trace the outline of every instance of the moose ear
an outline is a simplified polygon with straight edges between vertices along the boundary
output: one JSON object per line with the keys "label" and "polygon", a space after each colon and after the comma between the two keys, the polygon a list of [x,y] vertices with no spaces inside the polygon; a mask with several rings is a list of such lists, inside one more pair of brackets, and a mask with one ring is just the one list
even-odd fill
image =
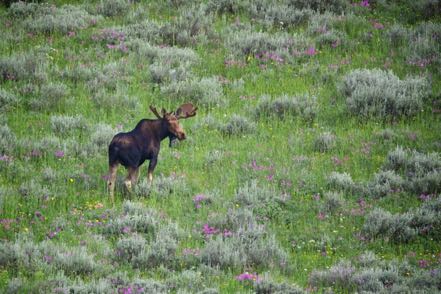
{"label": "moose ear", "polygon": [[160,119],[162,118],[159,114],[155,106],[154,108],[151,104],[149,107],[150,109],[157,118]]}

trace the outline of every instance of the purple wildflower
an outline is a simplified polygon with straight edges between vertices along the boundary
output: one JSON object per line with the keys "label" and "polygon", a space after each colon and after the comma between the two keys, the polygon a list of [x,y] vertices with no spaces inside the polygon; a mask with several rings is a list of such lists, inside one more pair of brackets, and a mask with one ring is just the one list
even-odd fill
{"label": "purple wildflower", "polygon": [[224,229],[223,234],[224,237],[229,237],[233,236],[233,234],[230,230],[226,229]]}
{"label": "purple wildflower", "polygon": [[238,281],[258,281],[259,279],[257,274],[251,274],[247,272],[244,273],[240,274],[236,277],[237,282]]}
{"label": "purple wildflower", "polygon": [[421,259],[423,260],[419,260],[418,263],[419,267],[422,268],[427,268],[429,265],[429,261],[427,260]]}
{"label": "purple wildflower", "polygon": [[363,0],[362,2],[361,0],[360,6],[365,7],[369,7],[370,5],[368,0]]}
{"label": "purple wildflower", "polygon": [[424,194],[424,193],[420,195],[419,198],[420,200],[425,201],[429,201],[431,199],[431,195],[429,194]]}
{"label": "purple wildflower", "polygon": [[219,233],[219,230],[213,227],[211,227],[207,224],[204,224],[203,229],[203,234],[207,236],[209,235],[213,235]]}
{"label": "purple wildflower", "polygon": [[306,55],[312,56],[317,54],[317,52],[315,48],[314,47],[310,47],[306,50],[305,54],[306,52]]}
{"label": "purple wildflower", "polygon": [[56,158],[60,158],[64,157],[65,154],[64,151],[60,150],[56,150],[58,151],[54,151],[56,152],[54,153]]}
{"label": "purple wildflower", "polygon": [[5,155],[0,155],[0,161],[8,162],[12,162],[13,158],[11,156]]}
{"label": "purple wildflower", "polygon": [[122,233],[126,234],[131,232],[131,228],[127,226],[124,226],[121,230]]}

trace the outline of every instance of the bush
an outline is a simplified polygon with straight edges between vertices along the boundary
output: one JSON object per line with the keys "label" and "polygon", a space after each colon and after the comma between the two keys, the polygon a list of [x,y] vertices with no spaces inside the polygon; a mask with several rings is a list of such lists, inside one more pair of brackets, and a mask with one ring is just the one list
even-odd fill
{"label": "bush", "polygon": [[390,151],[387,156],[383,169],[387,170],[389,169],[404,175],[405,179],[405,182],[402,187],[406,190],[417,193],[425,193],[427,194],[441,192],[441,181],[439,176],[441,173],[441,158],[438,153],[432,153],[426,154],[413,150],[405,150],[399,146],[394,150]]}
{"label": "bush", "polygon": [[16,147],[17,143],[16,137],[15,135],[7,125],[4,125],[0,126],[0,155],[6,154],[10,154]]}
{"label": "bush", "polygon": [[316,0],[311,1],[307,0],[288,0],[289,5],[294,7],[298,9],[311,9],[317,12],[322,12],[329,11],[334,12],[338,14],[342,14],[350,7],[348,1],[342,0],[332,0],[328,1]]}
{"label": "bush", "polygon": [[390,240],[394,242],[408,242],[416,236],[417,232],[415,229],[410,226],[413,217],[411,213],[405,214],[397,214],[393,215],[390,213],[381,209],[377,208],[370,212],[366,218],[365,222],[362,229],[362,233],[366,235],[369,239],[381,238],[385,238]]}
{"label": "bush", "polygon": [[391,72],[387,72],[377,69],[370,70],[366,69],[355,69],[345,76],[339,87],[342,94],[347,97],[346,104],[350,112],[358,116],[367,117],[394,118],[404,116],[413,116],[422,110],[423,104],[423,100],[429,96],[431,90],[428,83],[424,78],[409,78],[401,80]]}
{"label": "bush", "polygon": [[284,119],[288,115],[300,117],[306,120],[313,120],[317,114],[318,108],[317,102],[315,97],[310,97],[306,95],[302,96],[291,96],[285,95],[277,98],[272,101],[269,96],[262,96],[259,103],[254,111],[256,117],[259,118],[266,116],[271,117],[275,117],[280,119]]}
{"label": "bush", "polygon": [[122,261],[131,262],[133,258],[137,257],[142,251],[146,245],[146,240],[141,236],[137,234],[134,234],[127,237],[120,238],[117,242],[115,247],[117,259]]}
{"label": "bush", "polygon": [[259,56],[263,54],[271,54],[277,56],[277,60],[285,62],[291,59],[293,54],[300,52],[303,52],[310,47],[310,41],[300,35],[289,35],[285,33],[270,34],[265,32],[254,32],[247,30],[243,30],[241,31],[232,31],[226,39],[225,47],[235,56],[241,58]]}
{"label": "bush", "polygon": [[47,61],[40,52],[30,52],[25,54],[16,54],[8,57],[4,57],[0,59],[0,81],[12,80],[13,81],[23,80],[35,82],[40,82],[46,80],[47,74]]}
{"label": "bush", "polygon": [[156,239],[151,245],[151,246],[142,250],[139,255],[135,257],[132,261],[135,267],[140,268],[152,268],[160,266],[173,267],[176,261],[176,257],[177,241],[176,239],[168,235],[157,234]]}
{"label": "bush", "polygon": [[335,189],[351,193],[355,192],[359,189],[358,188],[357,184],[353,181],[351,176],[347,173],[344,173],[332,172],[328,178],[327,181],[329,187]]}
{"label": "bush", "polygon": [[393,46],[397,46],[405,44],[408,40],[410,38],[408,30],[402,25],[399,23],[397,23],[393,25],[387,30],[387,36],[390,42]]}
{"label": "bush", "polygon": [[336,147],[336,136],[328,132],[325,132],[320,134],[320,135],[316,137],[313,143],[313,148],[315,151],[322,152],[326,152]]}
{"label": "bush", "polygon": [[233,114],[228,122],[220,127],[220,131],[225,134],[228,135],[240,135],[252,133],[254,132],[256,128],[255,124],[251,122],[246,118],[236,114]]}
{"label": "bush", "polygon": [[92,100],[98,109],[119,109],[124,108],[128,110],[134,110],[140,108],[140,103],[138,98],[133,96],[129,96],[122,93],[127,93],[126,89],[118,89],[116,93],[109,93],[109,91],[101,89],[92,95]]}
{"label": "bush", "polygon": [[127,0],[101,0],[98,4],[96,8],[97,12],[98,13],[107,17],[111,17],[126,14],[131,6]]}
{"label": "bush", "polygon": [[342,261],[337,264],[332,266],[330,269],[325,271],[313,270],[309,277],[309,283],[314,286],[334,287],[338,288],[349,289],[353,289],[354,285],[351,279],[356,269],[350,262]]}
{"label": "bush", "polygon": [[144,208],[130,202],[124,202],[124,208],[125,214],[115,217],[110,219],[106,226],[103,229],[103,233],[108,234],[116,235],[129,233],[134,232],[147,234],[154,237],[159,225],[159,217],[156,211],[149,209]]}
{"label": "bush", "polygon": [[227,103],[223,96],[223,91],[222,87],[220,83],[216,77],[209,78],[203,78],[200,80],[194,79],[189,81],[175,82],[168,85],[164,85],[161,89],[161,95],[168,97],[172,100],[185,100],[190,101],[198,105],[207,106],[205,107],[225,106]]}
{"label": "bush", "polygon": [[334,213],[344,206],[345,201],[342,195],[342,194],[335,192],[325,192],[323,196],[323,202],[320,207],[320,210],[327,213]]}
{"label": "bush", "polygon": [[255,19],[259,22],[265,25],[285,28],[297,26],[303,24],[308,21],[312,14],[313,16],[313,11],[307,8],[303,9],[298,9],[287,4],[279,3],[281,4],[275,5],[271,2],[267,2],[266,5],[262,6],[261,3],[251,3],[247,9],[250,16]]}
{"label": "bush", "polygon": [[77,6],[69,5],[65,5],[59,8],[53,6],[48,9],[38,9],[35,13],[24,20],[24,24],[26,29],[32,32],[41,33],[51,33],[56,32],[67,33],[70,31],[74,31],[85,28],[96,23],[100,19],[91,15],[81,8]]}
{"label": "bush", "polygon": [[62,269],[65,273],[75,275],[73,276],[84,274],[84,275],[93,273],[97,268],[98,265],[94,262],[93,256],[89,255],[84,247],[74,247],[71,251],[63,252],[59,252],[55,255],[53,260],[54,264],[57,268]]}
{"label": "bush", "polygon": [[159,176],[154,179],[152,184],[149,183],[147,179],[144,179],[138,183],[134,188],[134,194],[140,197],[145,197],[151,195],[150,193],[160,198],[170,196],[168,195],[175,194],[184,195],[189,193],[190,189],[186,182],[184,178],[179,176],[172,175],[167,177],[163,176]]}
{"label": "bush", "polygon": [[82,132],[87,129],[87,124],[83,116],[79,115],[74,116],[62,115],[52,115],[50,119],[51,127],[52,130],[55,134],[63,136],[67,136],[78,131]]}
{"label": "bush", "polygon": [[1,88],[0,89],[0,111],[5,112],[12,108],[16,105],[18,104],[19,100],[15,95]]}
{"label": "bush", "polygon": [[65,84],[61,83],[48,83],[50,84],[45,84],[41,87],[37,98],[33,99],[29,102],[31,109],[36,110],[50,110],[60,106],[60,101],[69,94],[69,89]]}
{"label": "bush", "polygon": [[263,279],[254,282],[254,290],[256,294],[267,294],[269,293],[280,294],[284,293],[289,294],[301,294],[306,293],[303,289],[296,285],[295,284],[291,285],[284,283],[280,283],[274,282],[269,280],[264,277]]}
{"label": "bush", "polygon": [[367,184],[367,192],[371,197],[376,198],[380,198],[392,193],[401,191],[404,184],[404,181],[401,176],[392,171],[383,171],[379,172],[374,175],[374,179]]}

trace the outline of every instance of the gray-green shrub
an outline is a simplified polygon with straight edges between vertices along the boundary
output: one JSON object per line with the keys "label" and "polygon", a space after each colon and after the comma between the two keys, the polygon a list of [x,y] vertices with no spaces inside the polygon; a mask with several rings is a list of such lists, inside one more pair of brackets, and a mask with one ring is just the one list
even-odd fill
{"label": "gray-green shrub", "polygon": [[380,198],[385,196],[391,193],[398,192],[402,190],[404,184],[404,180],[401,176],[390,170],[382,171],[375,174],[373,179],[367,184],[367,192],[371,197],[376,198]]}
{"label": "gray-green shrub", "polygon": [[0,111],[5,112],[17,105],[19,101],[18,97],[12,93],[2,88],[0,88]]}
{"label": "gray-green shrub", "polygon": [[272,100],[269,96],[265,95],[260,98],[259,103],[256,107],[254,111],[256,118],[259,118],[267,116],[270,117],[276,117],[280,119],[283,119],[288,116],[300,117],[306,120],[313,120],[317,114],[318,108],[317,102],[315,97],[306,95],[300,96],[292,96],[284,95]]}
{"label": "gray-green shrub", "polygon": [[128,11],[130,7],[130,3],[128,1],[124,0],[100,0],[96,7],[96,11],[100,14],[107,17],[111,17],[126,14]]}
{"label": "gray-green shrub", "polygon": [[87,123],[82,115],[71,116],[67,115],[52,115],[50,118],[50,122],[52,131],[57,135],[63,136],[67,136],[71,134],[79,131],[81,132],[87,130],[88,126]]}
{"label": "gray-green shrub", "polygon": [[31,99],[29,103],[30,107],[34,110],[50,110],[60,106],[60,102],[62,102],[62,99],[66,97],[69,93],[69,88],[65,84],[61,83],[54,83],[52,82],[47,84],[43,84],[40,89],[37,98]]}
{"label": "gray-green shrub", "polygon": [[17,143],[15,134],[14,133],[9,127],[8,125],[1,125],[0,128],[0,154],[11,153],[15,148]]}
{"label": "gray-green shrub", "polygon": [[325,132],[320,134],[314,139],[313,145],[313,149],[316,151],[321,152],[326,152],[336,147],[336,136],[329,132]]}
{"label": "gray-green shrub", "polygon": [[70,31],[74,31],[85,28],[96,23],[99,19],[99,17],[93,16],[79,6],[68,5],[64,5],[60,7],[50,7],[50,9],[39,9],[33,14],[27,17],[24,21],[25,28],[30,31],[40,33],[51,33],[56,32],[67,33]]}
{"label": "gray-green shrub", "polygon": [[190,101],[198,105],[209,107],[221,106],[225,106],[227,103],[223,95],[223,91],[222,86],[216,77],[209,78],[195,79],[187,81],[174,82],[167,85],[161,86],[161,94],[166,97],[172,100],[183,100]]}
{"label": "gray-green shrub", "polygon": [[407,78],[401,81],[394,73],[385,71],[378,69],[356,69],[347,74],[339,85],[340,91],[346,98],[346,104],[349,111],[354,114],[363,117],[370,117],[391,118],[406,116],[414,116],[422,110],[424,100],[428,97],[431,91],[428,81],[423,78]]}
{"label": "gray-green shrub", "polygon": [[14,81],[23,80],[37,82],[45,81],[47,79],[47,75],[46,71],[48,66],[47,61],[43,54],[40,52],[31,52],[27,53],[21,54],[20,53],[6,57],[2,57],[0,60],[0,81],[12,80]]}
{"label": "gray-green shrub", "polygon": [[252,122],[251,122],[245,117],[235,114],[233,114],[230,118],[228,122],[225,124],[220,126],[220,130],[223,134],[228,135],[242,135],[252,133],[256,130],[256,125]]}

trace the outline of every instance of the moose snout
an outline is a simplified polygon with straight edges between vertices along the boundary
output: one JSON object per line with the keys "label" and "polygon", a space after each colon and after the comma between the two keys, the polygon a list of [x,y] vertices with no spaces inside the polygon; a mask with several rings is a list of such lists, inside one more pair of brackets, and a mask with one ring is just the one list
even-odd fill
{"label": "moose snout", "polygon": [[179,135],[177,136],[180,141],[187,139],[186,138],[186,134],[183,132],[177,134]]}

